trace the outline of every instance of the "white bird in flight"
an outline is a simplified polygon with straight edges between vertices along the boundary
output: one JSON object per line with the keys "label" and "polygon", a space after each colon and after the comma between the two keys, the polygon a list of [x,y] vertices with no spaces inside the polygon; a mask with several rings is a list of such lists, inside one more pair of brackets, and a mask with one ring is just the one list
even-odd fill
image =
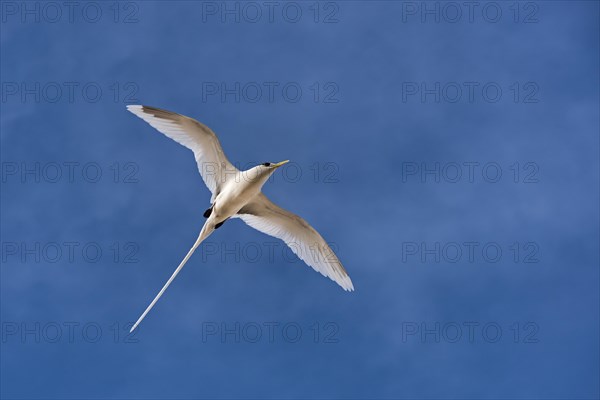
{"label": "white bird in flight", "polygon": [[153,127],[168,137],[193,151],[200,174],[204,182],[212,193],[210,208],[205,211],[204,215],[207,219],[196,241],[164,286],[130,330],[131,333],[141,322],[166,290],[200,244],[229,218],[240,218],[248,225],[266,234],[283,240],[300,259],[317,271],[336,282],[346,291],[354,291],[353,283],[337,257],[319,233],[302,218],[274,204],[261,192],[261,188],[275,170],[290,160],[274,163],[265,162],[246,171],[241,171],[234,167],[226,157],[215,133],[206,126],[191,118],[172,112],[152,107],[139,105],[128,105],[127,109],[147,122]]}

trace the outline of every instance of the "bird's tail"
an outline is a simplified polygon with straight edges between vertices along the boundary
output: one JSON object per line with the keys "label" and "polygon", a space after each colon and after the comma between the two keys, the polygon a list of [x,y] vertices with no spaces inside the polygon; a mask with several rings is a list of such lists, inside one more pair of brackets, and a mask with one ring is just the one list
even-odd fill
{"label": "bird's tail", "polygon": [[139,318],[133,326],[129,332],[133,332],[153,307],[163,294],[178,274],[194,252],[197,248],[215,229],[214,221],[210,217],[205,223],[196,241],[185,257],[181,262],[172,275],[144,312]]}

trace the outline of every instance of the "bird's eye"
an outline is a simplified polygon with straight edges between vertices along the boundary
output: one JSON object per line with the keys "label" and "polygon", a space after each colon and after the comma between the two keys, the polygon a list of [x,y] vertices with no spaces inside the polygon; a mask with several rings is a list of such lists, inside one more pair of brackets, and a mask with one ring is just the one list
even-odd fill
{"label": "bird's eye", "polygon": [[268,167],[272,164],[268,162],[267,162],[262,164],[265,166]]}

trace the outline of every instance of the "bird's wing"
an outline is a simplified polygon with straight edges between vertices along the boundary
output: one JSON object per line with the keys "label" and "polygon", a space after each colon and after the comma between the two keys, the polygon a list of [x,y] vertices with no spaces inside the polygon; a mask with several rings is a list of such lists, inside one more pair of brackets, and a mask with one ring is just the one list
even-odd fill
{"label": "bird's wing", "polygon": [[282,240],[288,245],[297,256],[314,269],[339,284],[345,290],[353,292],[354,288],[350,278],[338,258],[320,234],[302,218],[274,204],[264,194],[259,193],[255,198],[241,209],[237,216],[250,226],[264,233]]}
{"label": "bird's wing", "polygon": [[212,193],[214,199],[220,191],[228,176],[234,176],[238,171],[229,161],[225,155],[216,134],[205,125],[191,118],[172,112],[152,107],[139,105],[128,105],[127,109],[147,122],[153,127],[168,137],[193,151],[201,175],[206,185]]}

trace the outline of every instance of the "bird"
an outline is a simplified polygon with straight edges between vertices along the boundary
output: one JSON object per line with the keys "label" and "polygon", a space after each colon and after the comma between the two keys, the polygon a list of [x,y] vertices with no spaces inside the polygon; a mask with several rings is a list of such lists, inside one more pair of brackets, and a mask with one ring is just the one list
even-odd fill
{"label": "bird", "polygon": [[346,291],[354,291],[353,283],[341,262],[321,235],[302,218],[274,204],[261,191],[262,187],[274,172],[290,160],[275,163],[265,162],[245,171],[238,170],[227,158],[215,133],[205,125],[192,118],[166,110],[144,105],[128,105],[127,109],[166,136],[193,151],[201,178],[212,194],[209,208],[202,214],[206,220],[195,242],[171,276],[130,330],[134,331],[154,306],[202,242],[231,218],[239,218],[251,227],[261,232],[284,241],[298,257],[315,270],[334,281]]}

